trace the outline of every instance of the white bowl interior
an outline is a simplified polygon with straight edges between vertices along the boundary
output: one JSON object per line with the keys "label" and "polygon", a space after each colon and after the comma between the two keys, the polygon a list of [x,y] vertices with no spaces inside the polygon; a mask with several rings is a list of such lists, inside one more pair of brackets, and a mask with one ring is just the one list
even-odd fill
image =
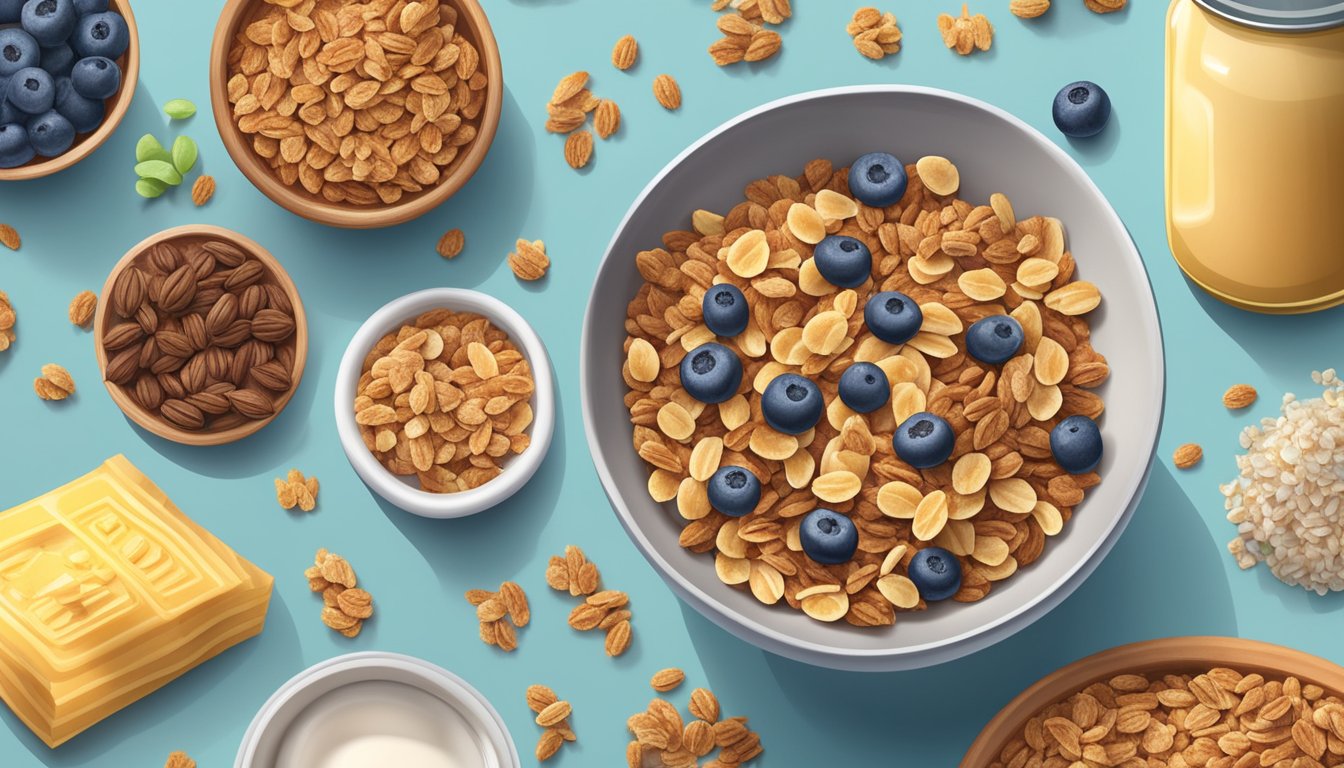
{"label": "white bowl interior", "polygon": [[[476,291],[448,288],[435,288],[412,293],[395,300],[380,308],[356,332],[340,361],[335,391],[335,410],[338,432],[346,455],[359,476],[378,495],[402,509],[426,517],[449,518],[467,516],[495,506],[523,487],[538,468],[549,448],[556,418],[550,362],[540,337],[518,313],[498,299]],[[473,312],[489,318],[494,325],[506,332],[530,364],[536,385],[531,401],[535,419],[530,429],[531,443],[523,453],[504,457],[502,474],[482,486],[458,493],[440,494],[421,490],[416,477],[395,475],[379,464],[364,444],[351,407],[366,355],[383,335],[395,331],[424,312],[441,308]]]}
{"label": "white bowl interior", "polygon": [[[710,134],[673,161],[634,204],[611,243],[592,292],[585,322],[582,358],[584,413],[591,451],[608,496],[635,543],[676,592],[708,618],[752,643],[810,663],[851,668],[896,668],[921,666],[959,656],[1007,636],[1058,603],[1088,575],[1118,536],[1146,479],[1160,424],[1164,386],[1162,347],[1156,307],[1143,264],[1121,221],[1089,178],[1071,158],[1025,123],[989,105],[943,91],[899,86],[870,86],[821,91],[788,98],[751,111]],[[948,156],[960,169],[962,198],[983,204],[994,191],[1007,194],[1020,218],[1040,213],[1062,219],[1080,277],[1098,284],[1104,296],[1102,307],[1091,315],[1094,346],[1109,359],[1113,375],[1099,393],[1105,397],[1103,483],[1090,491],[1063,534],[1049,541],[1044,555],[974,604],[942,604],[922,613],[901,613],[895,627],[859,629],[842,623],[822,624],[786,607],[766,607],[745,591],[720,584],[710,555],[695,555],[677,545],[682,523],[673,504],[658,505],[646,493],[647,468],[631,447],[632,431],[626,410],[603,405],[619,401],[627,391],[620,374],[626,302],[641,285],[633,257],[638,251],[658,246],[665,230],[689,228],[689,213],[699,207],[723,213],[742,200],[746,183],[773,174],[800,175],[805,162],[824,156],[841,168],[866,151],[889,151],[909,163],[928,153]]]}

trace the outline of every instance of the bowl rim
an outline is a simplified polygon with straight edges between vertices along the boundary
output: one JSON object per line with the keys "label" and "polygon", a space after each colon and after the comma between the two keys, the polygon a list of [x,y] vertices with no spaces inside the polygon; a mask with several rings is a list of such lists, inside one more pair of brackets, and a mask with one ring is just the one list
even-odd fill
{"label": "bowl rim", "polygon": [[897,648],[849,649],[803,640],[736,613],[717,597],[696,586],[661,557],[623,501],[614,477],[603,459],[595,413],[597,406],[590,398],[590,379],[597,375],[591,329],[596,322],[595,293],[590,293],[580,341],[580,389],[585,432],[591,457],[604,490],[620,522],[638,549],[675,593],[712,622],[766,650],[806,663],[855,670],[915,668],[954,659],[991,645],[1024,628],[1064,600],[1089,576],[1106,556],[1130,520],[1147,485],[1161,428],[1165,398],[1165,354],[1155,297],[1146,266],[1119,216],[1096,184],[1070,155],[1029,124],[1003,109],[976,98],[943,89],[915,85],[879,84],[826,88],[794,94],[751,108],[712,129],[670,160],[637,195],[612,235],[594,278],[593,292],[615,260],[612,253],[626,227],[652,191],[681,163],[726,132],[765,113],[807,101],[860,94],[913,95],[953,101],[984,112],[1004,122],[1033,141],[1099,202],[1123,249],[1139,270],[1156,323],[1141,331],[1154,354],[1150,395],[1154,403],[1145,432],[1151,435],[1146,458],[1132,476],[1114,480],[1123,481],[1128,502],[1114,516],[1106,532],[1046,590],[983,625],[937,641]]}
{"label": "bowl rim", "polygon": [[68,150],[59,156],[9,169],[0,169],[0,181],[21,181],[46,177],[71,167],[89,156],[111,137],[128,112],[138,85],[140,58],[138,28],[129,0],[111,0],[115,10],[122,15],[127,24],[129,35],[128,49],[120,59],[126,62],[122,66],[122,83],[100,126],[80,139]]}
{"label": "bowl rim", "polygon": [[[337,430],[344,453],[360,479],[381,498],[408,512],[426,518],[447,519],[470,516],[497,506],[520,490],[539,469],[551,446],[555,426],[556,406],[551,364],[540,336],[516,310],[492,295],[469,289],[441,287],[420,290],[394,299],[375,311],[354,333],[338,364],[333,401]],[[351,408],[364,359],[380,337],[434,307],[479,313],[509,335],[531,365],[535,386],[531,401],[534,415],[528,448],[507,461],[500,475],[479,487],[455,493],[434,493],[413,487],[378,463],[364,443]]]}
{"label": "bowl rim", "polygon": [[477,0],[452,0],[474,35],[473,40],[488,78],[486,100],[480,116],[477,135],[453,170],[442,177],[435,186],[391,205],[352,206],[316,199],[304,190],[281,183],[272,170],[263,164],[232,119],[227,94],[229,48],[234,33],[244,22],[253,6],[260,4],[260,0],[226,0],[215,29],[210,51],[209,68],[210,102],[214,121],[222,143],[240,172],[265,196],[285,210],[314,222],[338,227],[358,229],[390,227],[415,219],[436,208],[457,193],[475,174],[483,163],[497,133],[502,110],[504,83],[499,46],[485,11]]}
{"label": "bowl rim", "polygon": [[1293,675],[1337,693],[1344,692],[1344,667],[1304,651],[1266,642],[1235,637],[1207,636],[1182,636],[1136,642],[1107,649],[1070,663],[1043,677],[1013,698],[986,724],[959,763],[960,768],[986,768],[1006,743],[1041,709],[1093,683],[1126,671],[1147,674],[1224,666],[1235,667],[1242,672],[1271,672],[1277,675]]}
{"label": "bowl rim", "polygon": [[[345,654],[319,662],[296,674],[280,686],[259,709],[243,735],[235,759],[235,768],[251,768],[258,744],[268,729],[277,724],[288,726],[277,719],[291,702],[304,691],[345,675],[366,675],[379,672],[391,672],[409,676],[424,684],[419,689],[434,696],[473,720],[472,725],[484,727],[478,735],[488,738],[491,745],[508,768],[517,768],[520,764],[519,754],[508,727],[499,713],[484,695],[461,677],[442,667],[422,659],[399,653],[368,651]],[[406,684],[386,677],[369,676],[335,686],[331,690],[358,682],[385,680]]]}
{"label": "bowl rim", "polygon": [[[93,328],[95,353],[103,383],[114,402],[127,418],[142,428],[164,439],[181,444],[195,446],[210,446],[231,443],[256,433],[277,418],[299,389],[305,368],[308,350],[308,324],[302,300],[290,275],[273,255],[257,242],[238,232],[214,225],[195,224],[177,226],[152,234],[130,248],[111,269],[98,296]],[[295,323],[295,354],[290,389],[275,401],[274,413],[266,419],[251,420],[223,430],[193,432],[175,427],[141,407],[123,388],[106,379],[108,356],[103,344],[110,298],[115,280],[128,266],[148,248],[161,242],[195,237],[210,237],[226,241],[238,246],[263,263],[276,282],[285,292],[293,306]]]}

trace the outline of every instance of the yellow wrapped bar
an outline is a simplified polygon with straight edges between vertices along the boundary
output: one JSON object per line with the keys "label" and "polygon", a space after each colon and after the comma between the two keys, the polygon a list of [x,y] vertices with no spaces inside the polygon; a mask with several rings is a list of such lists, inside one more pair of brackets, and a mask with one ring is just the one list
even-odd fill
{"label": "yellow wrapped bar", "polygon": [[185,516],[152,481],[119,454],[83,477],[0,514],[0,697],[33,732],[53,748],[224,650],[262,632],[274,580]]}

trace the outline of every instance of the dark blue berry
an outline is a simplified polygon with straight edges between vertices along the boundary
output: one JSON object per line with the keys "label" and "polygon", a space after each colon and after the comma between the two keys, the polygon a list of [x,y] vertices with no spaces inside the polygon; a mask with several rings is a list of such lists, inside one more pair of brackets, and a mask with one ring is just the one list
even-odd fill
{"label": "dark blue berry", "polygon": [[1111,104],[1109,96],[1100,86],[1088,81],[1078,81],[1063,87],[1056,96],[1053,105],[1052,114],[1055,124],[1061,132],[1070,137],[1083,138],[1094,136],[1103,130],[1111,114]]}
{"label": "dark blue berry", "polygon": [[7,90],[7,99],[21,111],[30,115],[42,114],[51,109],[55,98],[55,85],[51,75],[35,66],[18,71],[10,80]]}
{"label": "dark blue berry", "polygon": [[67,44],[62,43],[56,46],[42,48],[39,66],[55,78],[65,77],[69,75],[77,58],[72,48]]}
{"label": "dark blue berry", "polygon": [[857,549],[859,536],[855,524],[845,515],[825,509],[817,509],[805,516],[799,530],[801,544],[806,555],[815,562],[826,565],[842,564],[851,560]]}
{"label": "dark blue berry", "polygon": [[909,417],[898,426],[893,436],[893,446],[898,457],[915,468],[926,469],[938,466],[948,460],[952,453],[955,445],[955,434],[949,423],[935,414],[928,412],[920,412]]}
{"label": "dark blue berry", "polygon": [[33,159],[36,153],[29,142],[26,129],[23,125],[12,123],[0,125],[0,168],[12,168],[24,165]]}
{"label": "dark blue berry", "polygon": [[28,125],[29,140],[37,154],[44,157],[56,157],[66,152],[73,144],[76,133],[70,121],[54,110],[53,110],[33,118]]}
{"label": "dark blue berry", "polygon": [[733,337],[743,332],[747,327],[750,317],[750,308],[742,292],[734,285],[724,283],[713,286],[705,292],[702,302],[703,317],[707,327],[718,336]]}
{"label": "dark blue berry", "polygon": [[821,391],[815,383],[804,377],[790,372],[774,377],[766,387],[761,400],[762,414],[767,423],[778,432],[793,435],[801,434],[814,427],[821,418],[825,405]]}
{"label": "dark blue berry", "polygon": [[947,550],[937,547],[928,547],[918,551],[913,557],[907,572],[908,576],[926,602],[933,602],[948,599],[959,591],[962,578],[962,570],[960,562],[957,557]]}
{"label": "dark blue berry", "polygon": [[984,318],[972,324],[966,334],[966,350],[972,357],[981,362],[992,364],[1001,364],[1014,357],[1020,350],[1024,340],[1024,331],[1016,319],[1007,315],[996,315]]}
{"label": "dark blue berry", "polygon": [[876,410],[885,404],[890,396],[890,384],[883,370],[875,364],[867,362],[858,362],[850,365],[841,376],[838,387],[839,395],[844,404],[854,411],[860,413],[869,413]]}
{"label": "dark blue berry", "polygon": [[71,75],[74,88],[82,96],[92,99],[107,99],[116,94],[120,86],[122,72],[116,63],[104,57],[89,57],[78,60],[73,67]]}
{"label": "dark blue berry", "polygon": [[21,22],[23,29],[31,35],[41,46],[53,46],[66,41],[72,34],[79,19],[73,0],[29,0],[24,5],[21,12]]}
{"label": "dark blue berry", "polygon": [[895,290],[874,294],[865,305],[864,315],[866,324],[875,337],[883,341],[893,344],[902,344],[914,337],[918,332],[923,323],[922,312],[917,303],[910,297]]}
{"label": "dark blue berry", "polygon": [[1103,445],[1102,438],[1097,424],[1089,417],[1082,415],[1073,415],[1062,420],[1051,432],[1050,441],[1052,453],[1057,463],[1066,471],[1072,474],[1083,474],[1093,471],[1102,459]]}
{"label": "dark blue berry", "polygon": [[40,65],[42,52],[36,40],[22,29],[16,28],[0,29],[0,76],[9,77],[23,69]]}
{"label": "dark blue berry", "polygon": [[61,77],[56,83],[55,110],[69,120],[77,133],[87,133],[96,129],[103,121],[105,114],[104,101],[87,99],[74,91],[70,77]]}
{"label": "dark blue berry", "polygon": [[761,485],[757,477],[748,469],[738,466],[724,466],[715,472],[708,482],[707,491],[711,506],[722,514],[734,517],[744,516],[754,510],[761,497]]}
{"label": "dark blue berry", "polygon": [[742,364],[738,357],[726,347],[718,343],[710,342],[697,347],[685,356],[680,364],[680,378],[683,388],[693,397],[702,402],[711,404],[724,402],[736,394],[742,380]]}
{"label": "dark blue berry", "polygon": [[898,203],[906,191],[908,180],[903,164],[893,155],[881,152],[876,152],[863,155],[851,166],[849,176],[849,187],[851,192],[860,202],[870,207],[882,208]]}
{"label": "dark blue berry", "polygon": [[12,24],[19,23],[21,19],[21,13],[25,0],[0,0],[0,24]]}
{"label": "dark blue berry", "polygon": [[872,268],[872,258],[868,247],[861,241],[852,237],[840,235],[831,235],[823,239],[814,249],[815,264],[822,277],[832,284],[842,288],[854,288],[860,286],[869,278]]}
{"label": "dark blue berry", "polygon": [[74,0],[77,13],[81,16],[94,13],[106,12],[110,6],[109,0]]}
{"label": "dark blue berry", "polygon": [[125,53],[129,45],[129,28],[122,16],[114,11],[86,15],[80,18],[69,43],[80,57],[100,56],[115,60]]}

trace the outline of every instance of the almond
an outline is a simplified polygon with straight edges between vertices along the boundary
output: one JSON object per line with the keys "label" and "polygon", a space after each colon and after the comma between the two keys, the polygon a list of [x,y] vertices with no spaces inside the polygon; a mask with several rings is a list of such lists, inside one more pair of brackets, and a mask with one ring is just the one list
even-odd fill
{"label": "almond", "polygon": [[1010,5],[1010,10],[1012,14],[1021,18],[1036,18],[1041,16],[1049,10],[1051,4],[1049,0],[1011,0]]}
{"label": "almond", "polygon": [[250,286],[259,281],[265,276],[265,269],[260,262],[253,260],[248,260],[233,269],[228,275],[223,286],[225,290],[234,291]]}
{"label": "almond", "polygon": [[258,390],[252,389],[238,389],[228,393],[228,398],[234,409],[244,416],[253,419],[263,419],[274,415],[274,406],[269,397]]}
{"label": "almond", "polygon": [[1190,469],[1201,461],[1203,454],[1201,446],[1194,443],[1188,443],[1180,446],[1173,452],[1173,464],[1179,469]]}
{"label": "almond", "polygon": [[1226,408],[1236,410],[1248,407],[1256,401],[1258,394],[1255,388],[1246,384],[1234,384],[1223,394],[1222,402]]}
{"label": "almond", "polygon": [[103,345],[106,350],[113,351],[123,349],[141,340],[144,336],[144,332],[139,324],[131,322],[124,322],[115,325],[104,334]]}
{"label": "almond", "polygon": [[175,313],[186,309],[193,301],[197,287],[194,271],[189,265],[182,265],[164,278],[157,302],[159,308],[168,313]]}
{"label": "almond", "polygon": [[653,85],[653,91],[656,99],[661,106],[668,110],[676,110],[680,108],[682,101],[682,92],[677,82],[671,75],[661,74],[655,78]]}
{"label": "almond", "polygon": [[618,40],[613,49],[611,59],[613,66],[622,71],[630,69],[634,64],[638,55],[638,43],[632,35],[625,35]]}
{"label": "almond", "polygon": [[171,423],[186,430],[200,430],[204,425],[205,421],[203,412],[197,407],[178,398],[164,400],[160,409],[160,414]]}
{"label": "almond", "polygon": [[262,341],[273,343],[280,342],[290,337],[295,331],[295,322],[293,317],[286,313],[272,309],[264,309],[257,312],[251,323],[251,332],[254,337]]}
{"label": "almond", "polygon": [[146,298],[146,282],[144,273],[137,267],[132,266],[122,271],[113,285],[111,300],[113,309],[119,314],[127,317],[133,315]]}
{"label": "almond", "polygon": [[273,360],[253,368],[251,374],[261,386],[272,391],[285,392],[290,388],[292,379],[289,372],[279,361]]}

